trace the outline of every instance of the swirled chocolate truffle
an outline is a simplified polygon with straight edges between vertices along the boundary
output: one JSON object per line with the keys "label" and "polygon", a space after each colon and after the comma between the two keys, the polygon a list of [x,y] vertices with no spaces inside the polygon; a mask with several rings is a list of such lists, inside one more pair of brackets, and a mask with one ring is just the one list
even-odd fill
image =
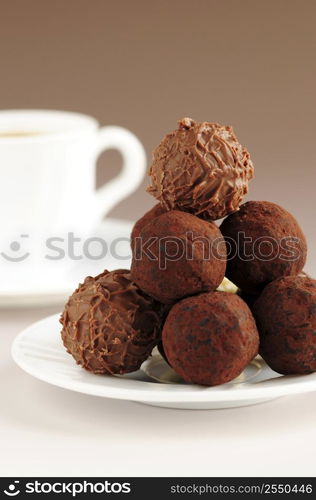
{"label": "swirled chocolate truffle", "polygon": [[165,137],[154,151],[152,163],[150,169],[151,185],[148,190],[166,209],[186,211],[207,220],[214,220],[219,219],[237,210],[248,190],[248,182],[253,176],[254,170],[249,153],[238,141],[231,127],[208,122],[198,123],[189,118],[185,118],[180,121],[177,129]]}
{"label": "swirled chocolate truffle", "polygon": [[219,229],[214,223],[202,220],[190,214],[178,211],[169,211],[155,218],[142,229],[134,247],[131,271],[132,280],[149,295],[160,302],[166,304],[170,304],[184,297],[205,291],[215,290],[222,282],[225,274],[226,264],[226,248],[224,240]]}
{"label": "swirled chocolate truffle", "polygon": [[305,237],[296,219],[288,212],[277,204],[265,201],[249,201],[241,206],[239,211],[228,216],[219,227],[226,241],[228,252],[227,269],[226,276],[244,292],[254,295],[258,294],[268,283],[282,276],[297,275],[301,272],[306,262],[307,246]]}
{"label": "swirled chocolate truffle", "polygon": [[254,304],[253,311],[258,327],[260,338],[260,354],[269,366],[278,373],[285,374],[306,374],[316,371],[316,281],[308,277],[300,276],[288,276],[274,281],[266,286],[259,298]]}
{"label": "swirled chocolate truffle", "polygon": [[123,374],[137,370],[148,357],[160,338],[162,325],[162,306],[148,296],[131,281],[129,270],[117,270],[112,272],[106,271],[95,277],[87,277],[84,281],[70,297],[65,307],[60,320],[63,326],[61,334],[64,345],[67,350],[82,367],[92,372],[100,374]]}
{"label": "swirled chocolate truffle", "polygon": [[238,376],[258,353],[259,339],[255,321],[248,307],[239,296],[228,292],[214,292],[201,294],[181,300],[170,311],[163,328],[162,339],[164,352],[170,365],[186,382],[210,386],[226,383]]}
{"label": "swirled chocolate truffle", "polygon": [[155,205],[140,218],[135,224],[132,230],[131,237],[131,246],[133,247],[135,240],[135,238],[139,237],[141,230],[152,220],[162,214],[166,212],[166,209],[159,203]]}

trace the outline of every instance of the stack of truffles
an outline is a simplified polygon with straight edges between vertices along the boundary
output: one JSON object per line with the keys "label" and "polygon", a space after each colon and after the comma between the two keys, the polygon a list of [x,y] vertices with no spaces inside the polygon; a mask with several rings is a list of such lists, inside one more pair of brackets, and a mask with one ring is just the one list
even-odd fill
{"label": "stack of truffles", "polygon": [[[154,151],[150,170],[151,184],[148,190],[159,202],[135,224],[130,238],[133,256],[131,270],[106,271],[94,278],[88,276],[69,299],[61,318],[63,343],[76,362],[89,371],[101,374],[122,374],[138,370],[157,344],[161,354],[170,365],[186,382],[211,386],[225,383],[237,377],[259,352],[269,366],[280,374],[304,374],[316,371],[316,281],[302,273],[307,253],[306,240],[295,218],[282,207],[268,201],[251,201],[241,204],[254,170],[248,151],[238,141],[231,127],[184,118],[180,121],[177,129],[166,136]],[[238,294],[218,290],[225,276],[238,287]],[[213,221],[226,217],[220,226]]]}

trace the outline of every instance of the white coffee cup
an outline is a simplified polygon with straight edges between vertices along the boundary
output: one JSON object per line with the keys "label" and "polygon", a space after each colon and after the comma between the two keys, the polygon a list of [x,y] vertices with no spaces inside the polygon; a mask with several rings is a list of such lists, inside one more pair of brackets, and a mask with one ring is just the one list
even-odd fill
{"label": "white coffee cup", "polygon": [[[144,149],[139,140],[128,130],[115,126],[100,127],[94,118],[78,113],[47,110],[8,110],[0,112],[0,227],[1,239],[24,233],[36,235],[58,234],[70,231],[86,234],[119,202],[133,192],[140,184],[144,176],[146,161]],[[123,167],[115,178],[96,191],[95,184],[96,161],[101,152],[113,148],[120,152],[123,159]]]}
{"label": "white coffee cup", "polygon": [[[126,262],[114,261],[108,252],[105,259],[96,261],[89,259],[84,266],[84,247],[98,231],[107,243],[112,237],[128,239],[129,233],[125,228],[128,223],[115,220],[106,220],[106,225],[100,223],[106,214],[120,201],[128,196],[140,185],[145,173],[146,158],[143,146],[133,134],[124,128],[114,126],[100,127],[94,118],[78,113],[47,110],[0,110],[0,307],[4,305],[52,303],[52,296],[59,300],[64,299],[88,273],[97,274],[107,267],[126,267]],[[114,148],[121,153],[123,164],[118,176],[97,190],[95,184],[97,159],[101,152]],[[73,259],[68,242],[70,236],[76,239],[81,261]],[[48,243],[52,238],[65,252],[57,254]],[[25,298],[33,296],[35,300],[31,302]],[[95,269],[88,266],[95,263]]]}

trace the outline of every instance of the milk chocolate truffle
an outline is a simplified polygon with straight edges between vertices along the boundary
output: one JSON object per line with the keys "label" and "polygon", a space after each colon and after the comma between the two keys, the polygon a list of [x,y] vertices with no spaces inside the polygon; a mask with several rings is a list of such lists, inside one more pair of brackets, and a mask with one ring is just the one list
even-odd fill
{"label": "milk chocolate truffle", "polygon": [[228,253],[227,269],[226,276],[244,292],[255,294],[261,291],[264,286],[279,277],[299,274],[303,268],[306,260],[307,248],[305,237],[295,218],[288,212],[277,204],[265,201],[249,201],[241,206],[239,211],[227,217],[220,226],[221,231],[226,240]]}
{"label": "milk chocolate truffle", "polygon": [[316,281],[308,277],[288,276],[271,282],[264,290],[254,306],[253,311],[258,327],[260,338],[260,354],[271,368],[281,374],[306,374],[316,371]]}
{"label": "milk chocolate truffle", "polygon": [[135,224],[132,230],[131,237],[131,246],[133,247],[135,240],[136,237],[139,237],[141,230],[152,220],[162,214],[166,212],[166,209],[159,203],[158,203],[142,216]]}
{"label": "milk chocolate truffle", "polygon": [[226,248],[224,240],[218,228],[214,223],[204,221],[190,214],[178,211],[169,211],[155,218],[143,228],[133,250],[133,256],[131,270],[132,280],[144,291],[158,301],[166,304],[171,303],[184,297],[205,291],[215,290],[223,280],[226,267]]}
{"label": "milk chocolate truffle", "polygon": [[165,322],[162,334],[162,340],[165,354],[171,366],[186,382],[210,386],[226,383],[238,376],[258,352],[259,338],[255,321],[247,305],[235,294],[215,291],[217,292],[205,293],[184,299],[173,306]]}
{"label": "milk chocolate truffle", "polygon": [[166,136],[154,151],[152,163],[149,173],[151,177],[151,185],[147,190],[168,210],[182,210],[196,215],[207,220],[214,220],[219,219],[234,211],[238,210],[239,206],[248,190],[248,182],[253,176],[254,169],[248,152],[238,141],[231,127],[208,122],[198,123],[189,118],[185,118],[180,121],[177,129]]}
{"label": "milk chocolate truffle", "polygon": [[82,367],[92,372],[102,374],[123,374],[137,370],[148,357],[161,336],[161,306],[137,287],[131,280],[129,270],[117,270],[112,272],[106,271],[95,277],[87,277],[68,300],[61,318],[61,322],[63,326],[61,334],[64,345],[67,350]]}

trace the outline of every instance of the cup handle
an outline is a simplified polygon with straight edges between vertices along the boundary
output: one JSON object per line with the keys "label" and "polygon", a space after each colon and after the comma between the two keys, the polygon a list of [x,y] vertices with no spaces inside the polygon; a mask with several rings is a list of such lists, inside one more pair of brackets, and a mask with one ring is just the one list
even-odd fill
{"label": "cup handle", "polygon": [[107,126],[101,128],[98,132],[97,142],[95,154],[95,160],[104,151],[108,149],[117,149],[122,156],[123,165],[119,174],[105,185],[97,190],[95,194],[95,210],[101,220],[117,203],[118,203],[127,197],[139,187],[144,177],[146,169],[146,154],[143,146],[136,136],[126,129],[116,126]]}

